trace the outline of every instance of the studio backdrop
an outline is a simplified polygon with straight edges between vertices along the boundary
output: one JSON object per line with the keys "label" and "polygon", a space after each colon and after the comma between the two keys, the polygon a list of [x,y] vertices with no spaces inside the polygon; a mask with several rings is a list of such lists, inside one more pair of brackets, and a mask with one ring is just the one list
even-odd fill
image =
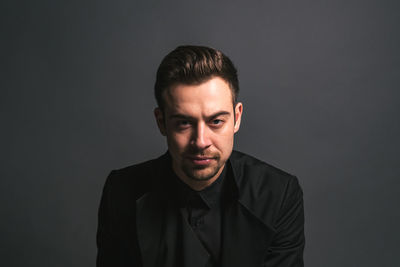
{"label": "studio backdrop", "polygon": [[3,1],[0,5],[1,19],[0,172],[0,250],[1,266],[14,267],[95,266],[97,211],[104,182],[109,171],[159,156],[166,151],[166,142],[157,129],[153,114],[156,105],[153,93],[156,69],[163,56],[180,44],[193,44],[210,46],[221,50],[231,58],[238,69],[241,91],[239,97],[244,106],[241,128],[235,138],[235,149],[246,152],[297,176],[304,191],[306,226],[305,264],[310,267],[399,266],[400,184],[399,140],[400,90],[400,5],[398,1],[383,0],[295,1],[176,1]]}

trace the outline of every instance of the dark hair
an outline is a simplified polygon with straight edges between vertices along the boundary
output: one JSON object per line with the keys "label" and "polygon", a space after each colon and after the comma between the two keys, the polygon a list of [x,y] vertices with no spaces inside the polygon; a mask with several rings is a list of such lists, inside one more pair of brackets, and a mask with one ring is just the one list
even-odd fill
{"label": "dark hair", "polygon": [[230,59],[220,51],[215,49],[203,46],[180,46],[164,57],[157,71],[155,87],[155,95],[158,106],[164,111],[164,105],[163,92],[173,86],[179,84],[198,84],[204,82],[213,77],[219,77],[225,80],[231,88],[233,105],[236,103],[239,91],[239,86],[237,74],[237,70]]}

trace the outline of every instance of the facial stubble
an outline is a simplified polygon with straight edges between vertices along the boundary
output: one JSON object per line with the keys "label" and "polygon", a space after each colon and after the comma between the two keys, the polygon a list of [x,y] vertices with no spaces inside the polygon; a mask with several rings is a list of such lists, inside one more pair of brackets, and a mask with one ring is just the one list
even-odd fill
{"label": "facial stubble", "polygon": [[[182,162],[181,168],[185,175],[189,178],[195,181],[206,181],[211,179],[216,176],[225,163],[226,162],[221,162],[221,158],[218,156],[213,159],[213,162],[215,159],[216,163],[215,166],[211,165],[205,166],[192,166],[194,165],[188,162]],[[207,169],[211,169],[205,173],[200,172]]]}

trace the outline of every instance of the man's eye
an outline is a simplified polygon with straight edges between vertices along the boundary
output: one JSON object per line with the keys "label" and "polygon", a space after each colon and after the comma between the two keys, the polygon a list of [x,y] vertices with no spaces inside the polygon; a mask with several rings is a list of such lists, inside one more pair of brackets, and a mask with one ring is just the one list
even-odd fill
{"label": "man's eye", "polygon": [[212,121],[212,124],[215,125],[220,125],[224,122],[222,120],[216,119]]}
{"label": "man's eye", "polygon": [[190,122],[186,120],[181,120],[177,122],[177,125],[181,127],[184,127],[190,125]]}

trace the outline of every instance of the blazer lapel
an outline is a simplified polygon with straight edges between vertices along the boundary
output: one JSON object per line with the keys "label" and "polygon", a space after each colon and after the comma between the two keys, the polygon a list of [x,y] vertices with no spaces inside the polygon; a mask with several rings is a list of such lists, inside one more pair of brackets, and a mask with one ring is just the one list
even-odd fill
{"label": "blazer lapel", "polygon": [[150,182],[150,186],[149,191],[136,201],[136,226],[137,236],[142,258],[143,267],[175,266],[176,255],[170,251],[172,250],[176,251],[177,239],[177,219],[176,212],[165,194],[168,189],[165,175],[169,162],[168,154],[166,153],[155,161],[151,169],[152,173],[147,178]]}
{"label": "blazer lapel", "polygon": [[223,223],[222,227],[223,231],[222,242],[221,266],[231,267],[254,266],[260,266],[266,253],[268,247],[276,231],[264,222],[262,214],[265,210],[254,208],[260,206],[264,206],[260,202],[268,201],[268,197],[260,199],[256,202],[251,191],[243,182],[242,177],[242,170],[240,163],[230,160],[232,172],[228,191],[232,192],[232,196],[228,199],[224,205]]}
{"label": "blazer lapel", "polygon": [[152,193],[147,193],[136,201],[136,222],[138,241],[141,252],[143,267],[151,267],[160,266],[160,254],[162,251],[161,243],[163,236],[163,229],[165,217],[165,207],[156,194]]}
{"label": "blazer lapel", "polygon": [[260,266],[269,244],[272,238],[274,231],[265,225],[244,206],[239,202],[231,204],[225,211],[223,226],[223,237],[221,261],[222,266],[232,267],[253,266]]}

